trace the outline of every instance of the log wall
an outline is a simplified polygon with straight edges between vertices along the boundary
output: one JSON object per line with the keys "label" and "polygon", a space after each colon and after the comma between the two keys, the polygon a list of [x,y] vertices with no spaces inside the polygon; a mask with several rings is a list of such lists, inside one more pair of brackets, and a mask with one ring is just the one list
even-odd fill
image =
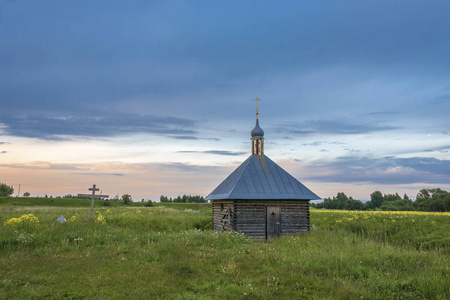
{"label": "log wall", "polygon": [[234,211],[234,205],[233,201],[213,201],[213,229],[217,231],[231,231],[235,230],[234,224],[235,224],[233,219],[235,214]]}
{"label": "log wall", "polygon": [[235,227],[237,232],[242,233],[246,236],[257,239],[266,239],[266,206],[262,205],[259,203],[251,202],[247,203],[243,202],[235,202]]}
{"label": "log wall", "polygon": [[[228,231],[233,230],[243,234],[250,238],[263,240],[267,239],[267,221],[266,217],[267,207],[281,207],[281,235],[286,234],[293,234],[301,232],[306,232],[310,230],[309,200],[237,200],[227,201],[215,200],[213,203],[213,229],[219,231]],[[230,219],[230,224],[227,223]]]}

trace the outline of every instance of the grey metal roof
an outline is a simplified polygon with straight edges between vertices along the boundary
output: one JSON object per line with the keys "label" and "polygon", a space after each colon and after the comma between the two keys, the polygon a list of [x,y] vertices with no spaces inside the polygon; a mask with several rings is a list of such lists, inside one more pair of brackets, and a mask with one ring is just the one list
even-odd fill
{"label": "grey metal roof", "polygon": [[215,189],[206,197],[206,200],[243,199],[260,200],[278,200],[285,199],[306,200],[319,199],[319,197],[266,156],[252,155],[245,161],[233,172]]}

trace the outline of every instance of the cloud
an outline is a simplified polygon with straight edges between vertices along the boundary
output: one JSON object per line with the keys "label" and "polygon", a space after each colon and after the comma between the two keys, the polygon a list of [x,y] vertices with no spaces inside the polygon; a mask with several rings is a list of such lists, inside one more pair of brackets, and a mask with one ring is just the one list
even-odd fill
{"label": "cloud", "polygon": [[201,165],[195,165],[187,163],[175,162],[168,162],[158,163],[154,162],[138,163],[132,163],[112,162],[85,164],[86,163],[78,164],[51,163],[46,161],[35,161],[37,162],[25,163],[16,163],[0,164],[0,167],[18,169],[40,170],[55,171],[70,171],[71,174],[75,175],[110,176],[126,176],[129,174],[138,174],[142,172],[169,171],[196,173],[202,174],[219,170],[224,167]]}
{"label": "cloud", "polygon": [[191,135],[197,132],[193,129],[196,125],[196,121],[181,118],[150,115],[122,114],[108,115],[85,115],[81,116],[75,115],[38,115],[9,116],[1,118],[1,122],[6,126],[3,129],[4,133],[8,135],[52,140],[65,139],[69,136],[102,137],[107,137],[138,133],[148,133],[164,135],[175,134],[182,138],[185,133]]}
{"label": "cloud", "polygon": [[8,152],[6,151],[1,151],[0,154],[6,154]]}
{"label": "cloud", "polygon": [[371,112],[364,115],[371,116],[388,116],[397,115],[401,113],[398,111],[378,111],[374,112]]}
{"label": "cloud", "polygon": [[125,176],[125,174],[117,173],[73,173],[79,175],[98,176]]}
{"label": "cloud", "polygon": [[324,142],[319,141],[315,141],[315,142],[308,143],[304,143],[303,146],[318,146],[323,144]]}
{"label": "cloud", "polygon": [[343,145],[347,144],[343,142],[338,142],[334,141],[330,142],[331,141],[313,141],[315,142],[307,143],[303,143],[303,146],[318,146],[326,144],[331,145]]}
{"label": "cloud", "polygon": [[248,153],[246,152],[237,152],[222,150],[207,150],[205,151],[179,151],[176,153],[194,153],[213,154],[218,155],[233,156],[238,156],[243,155]]}
{"label": "cloud", "polygon": [[205,140],[220,141],[220,139],[218,138],[204,138],[193,136],[185,135],[187,136],[175,135],[169,135],[168,137],[176,139],[185,140]]}
{"label": "cloud", "polygon": [[[294,134],[298,135],[315,134],[362,134],[375,132],[382,131],[386,131],[400,129],[400,127],[385,125],[357,124],[339,121],[311,121],[307,122],[303,122],[295,123],[293,122],[280,125],[276,127],[276,131],[286,133]],[[320,145],[320,142],[316,142],[311,145],[316,146]]]}
{"label": "cloud", "polygon": [[355,183],[368,182],[379,184],[399,184],[422,183],[447,184],[450,180],[450,160],[441,160],[434,158],[422,157],[400,158],[392,156],[381,158],[357,157],[347,156],[338,158],[333,162],[319,164],[314,166],[316,175],[309,178],[316,180],[327,182]]}
{"label": "cloud", "polygon": [[53,170],[87,170],[91,167],[90,166],[86,164],[64,164],[52,163],[45,161],[34,161],[36,162],[24,163],[16,163],[0,164],[0,167],[4,167],[11,168],[20,169]]}
{"label": "cloud", "polygon": [[447,153],[450,149],[450,145],[443,145],[445,146],[436,147],[423,150],[423,152],[436,152]]}
{"label": "cloud", "polygon": [[210,172],[219,168],[221,167],[212,166],[200,165],[194,165],[186,163],[174,162],[168,162],[166,163],[154,163],[144,164],[143,166],[151,167],[155,167],[161,170],[173,170],[185,172],[196,173],[203,173]]}

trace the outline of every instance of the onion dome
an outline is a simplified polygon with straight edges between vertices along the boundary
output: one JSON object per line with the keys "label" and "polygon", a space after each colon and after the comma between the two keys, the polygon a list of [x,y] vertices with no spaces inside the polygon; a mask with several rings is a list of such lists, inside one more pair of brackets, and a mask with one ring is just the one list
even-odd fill
{"label": "onion dome", "polygon": [[254,138],[263,138],[264,134],[264,131],[260,128],[259,124],[259,120],[257,118],[255,127],[251,132],[251,137]]}

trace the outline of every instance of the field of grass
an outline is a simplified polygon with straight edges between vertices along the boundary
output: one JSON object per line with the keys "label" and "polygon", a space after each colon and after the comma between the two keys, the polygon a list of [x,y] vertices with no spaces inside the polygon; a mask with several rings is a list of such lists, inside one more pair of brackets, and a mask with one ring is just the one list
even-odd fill
{"label": "field of grass", "polygon": [[[302,299],[450,299],[450,250],[449,240],[450,216],[446,214],[415,213],[410,215],[368,212],[311,211],[312,229],[311,233],[283,237],[277,240],[263,243],[249,240],[238,234],[225,234],[211,231],[211,207],[207,204],[162,204],[154,207],[126,207],[96,208],[94,220],[87,220],[89,207],[40,207],[0,205],[0,299],[216,299]],[[68,220],[65,224],[54,223],[61,214]]]}

